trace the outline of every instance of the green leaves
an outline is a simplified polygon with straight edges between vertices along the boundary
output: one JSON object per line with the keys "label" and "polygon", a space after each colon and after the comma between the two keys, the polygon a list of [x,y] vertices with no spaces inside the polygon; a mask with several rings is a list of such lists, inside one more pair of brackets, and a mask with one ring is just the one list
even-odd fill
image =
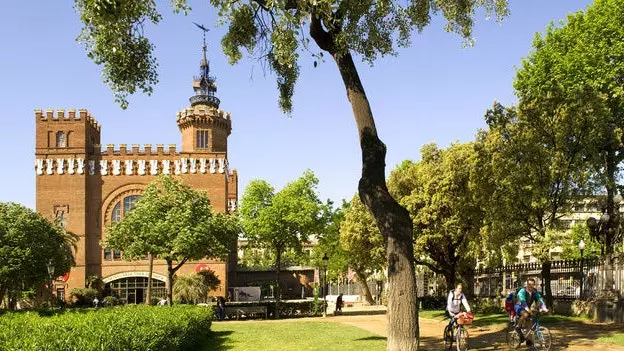
{"label": "green leaves", "polygon": [[363,273],[367,271],[383,270],[385,268],[386,254],[384,240],[370,212],[360,200],[358,195],[356,194],[351,201],[348,209],[344,214],[344,219],[340,224],[340,246],[345,252],[348,264],[352,268]]}
{"label": "green leaves", "polygon": [[77,40],[84,45],[88,55],[97,65],[103,65],[103,80],[111,87],[116,101],[125,109],[128,104],[127,97],[139,90],[144,93],[151,94],[154,86],[158,82],[157,63],[153,53],[154,46],[144,35],[144,24],[146,20],[156,24],[161,20],[161,16],[156,10],[154,0],[123,1],[119,0],[75,0],[75,8],[80,14],[80,18],[84,26]]}
{"label": "green leaves", "polygon": [[488,250],[480,236],[483,220],[483,213],[479,201],[478,190],[472,182],[472,172],[476,160],[473,143],[453,144],[447,149],[440,149],[434,144],[424,145],[421,150],[422,158],[419,162],[405,161],[391,173],[388,183],[389,190],[409,212],[414,224],[414,246],[416,262],[424,265],[438,273],[443,273],[450,283],[455,282],[457,271],[462,265],[474,267],[477,257]]}
{"label": "green leaves", "polygon": [[243,195],[240,210],[244,232],[253,247],[267,248],[278,254],[289,248],[300,251],[302,243],[308,241],[309,236],[320,232],[323,227],[322,206],[316,191],[318,180],[311,171],[306,171],[299,179],[289,183],[278,193],[274,193],[273,187],[263,180],[255,180],[250,182]]}
{"label": "green leaves", "polygon": [[222,213],[214,213],[206,194],[192,189],[176,178],[161,176],[147,187],[133,210],[123,219],[109,228],[103,246],[122,250],[125,258],[142,258],[149,252],[161,259],[180,262],[187,260],[210,258],[224,258],[229,252],[229,248],[236,239],[240,229],[237,218]]}
{"label": "green leaves", "polygon": [[54,270],[59,276],[69,271],[70,267],[75,264],[73,254],[77,240],[76,236],[55,225],[37,213],[21,205],[13,203],[0,203],[0,297],[8,290],[16,290],[37,288],[49,279],[48,272],[46,265],[51,261],[54,266]]}
{"label": "green leaves", "polygon": [[[507,0],[418,0],[414,1],[396,0],[379,1],[367,0],[311,0],[289,1],[255,0],[242,2],[237,0],[211,0],[210,4],[217,9],[220,24],[228,24],[228,29],[221,42],[224,53],[232,64],[242,59],[241,49],[246,49],[251,56],[267,63],[269,68],[275,72],[279,95],[279,105],[284,112],[291,113],[294,88],[299,75],[299,59],[301,55],[317,56],[319,52],[309,46],[310,38],[315,39],[319,49],[338,57],[348,53],[355,53],[371,64],[380,57],[397,54],[396,48],[409,46],[413,30],[420,31],[428,25],[432,16],[440,14],[447,20],[446,31],[457,33],[470,44],[476,8],[485,8],[487,15],[494,15],[499,21],[508,14]],[[158,81],[157,69],[158,65],[153,53],[154,46],[145,36],[143,24],[148,21],[158,25],[161,17],[153,0],[122,1],[118,0],[75,0],[75,6],[84,25],[78,40],[85,46],[88,56],[98,65],[103,65],[103,79],[111,88],[117,101],[124,109],[128,103],[127,96],[139,91],[150,95]],[[191,9],[185,0],[171,0],[174,12],[187,14]],[[324,33],[322,41],[312,36],[312,19],[318,20]]]}

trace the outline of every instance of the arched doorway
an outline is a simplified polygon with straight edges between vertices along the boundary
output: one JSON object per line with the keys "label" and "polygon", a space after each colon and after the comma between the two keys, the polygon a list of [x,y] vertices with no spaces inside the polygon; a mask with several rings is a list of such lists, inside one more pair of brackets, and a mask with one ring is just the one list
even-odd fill
{"label": "arched doorway", "polygon": [[[118,274],[104,279],[105,284],[104,291],[104,295],[116,297],[129,304],[139,304],[144,303],[146,298],[148,277],[146,273],[142,272],[129,272]],[[152,298],[160,299],[166,296],[165,277],[159,274],[153,274],[152,279],[152,289],[151,293]]]}

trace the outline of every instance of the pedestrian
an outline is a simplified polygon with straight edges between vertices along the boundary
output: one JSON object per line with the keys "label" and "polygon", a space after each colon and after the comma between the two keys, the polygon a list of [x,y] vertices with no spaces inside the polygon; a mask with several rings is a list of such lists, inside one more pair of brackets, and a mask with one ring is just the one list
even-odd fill
{"label": "pedestrian", "polygon": [[220,321],[221,321],[225,319],[225,298],[221,296],[217,299],[218,315],[218,317]]}
{"label": "pedestrian", "polygon": [[336,300],[335,314],[340,314],[342,313],[343,301],[343,295],[344,294],[340,293]]}

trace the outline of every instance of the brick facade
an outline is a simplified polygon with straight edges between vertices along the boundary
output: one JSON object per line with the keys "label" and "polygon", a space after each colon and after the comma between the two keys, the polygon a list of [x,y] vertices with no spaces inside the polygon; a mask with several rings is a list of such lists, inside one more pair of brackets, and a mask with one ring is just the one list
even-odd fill
{"label": "brick facade", "polygon": [[[119,277],[145,276],[148,269],[147,260],[129,261],[114,259],[112,252],[107,257],[99,242],[105,238],[106,229],[119,213],[123,214],[124,200],[133,195],[140,195],[144,188],[160,174],[171,174],[179,177],[192,188],[207,192],[214,210],[225,212],[236,211],[238,192],[238,178],[236,170],[228,169],[227,138],[231,131],[230,114],[219,109],[219,101],[212,95],[216,89],[212,80],[208,80],[207,62],[204,56],[199,77],[195,77],[194,86],[196,93],[191,99],[191,106],[177,113],[177,124],[182,136],[182,149],[178,151],[176,145],[145,145],[141,148],[137,145],[116,147],[112,144],[102,148],[100,139],[101,127],[87,110],[35,111],[36,125],[36,210],[48,219],[62,218],[67,230],[80,236],[75,254],[76,266],[71,269],[68,279],[58,279],[55,283],[56,292],[63,291],[67,299],[72,288],[84,288],[87,276],[98,275],[108,282]],[[221,288],[211,294],[226,295],[228,281],[236,272],[236,247],[232,247],[232,253],[227,261],[207,260],[188,262],[175,274],[182,275],[193,273],[198,265],[203,264],[216,272],[222,283]],[[164,261],[154,260],[155,277],[166,276],[166,265]],[[206,90],[206,82],[212,85]]]}

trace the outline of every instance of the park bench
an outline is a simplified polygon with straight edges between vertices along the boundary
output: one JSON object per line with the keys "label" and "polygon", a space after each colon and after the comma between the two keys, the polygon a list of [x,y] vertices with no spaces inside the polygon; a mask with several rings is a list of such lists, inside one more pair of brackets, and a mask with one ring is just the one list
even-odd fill
{"label": "park bench", "polygon": [[236,315],[236,319],[240,319],[243,315],[246,318],[255,317],[258,315],[262,314],[265,319],[267,316],[267,306],[225,306],[225,314],[229,319]]}

